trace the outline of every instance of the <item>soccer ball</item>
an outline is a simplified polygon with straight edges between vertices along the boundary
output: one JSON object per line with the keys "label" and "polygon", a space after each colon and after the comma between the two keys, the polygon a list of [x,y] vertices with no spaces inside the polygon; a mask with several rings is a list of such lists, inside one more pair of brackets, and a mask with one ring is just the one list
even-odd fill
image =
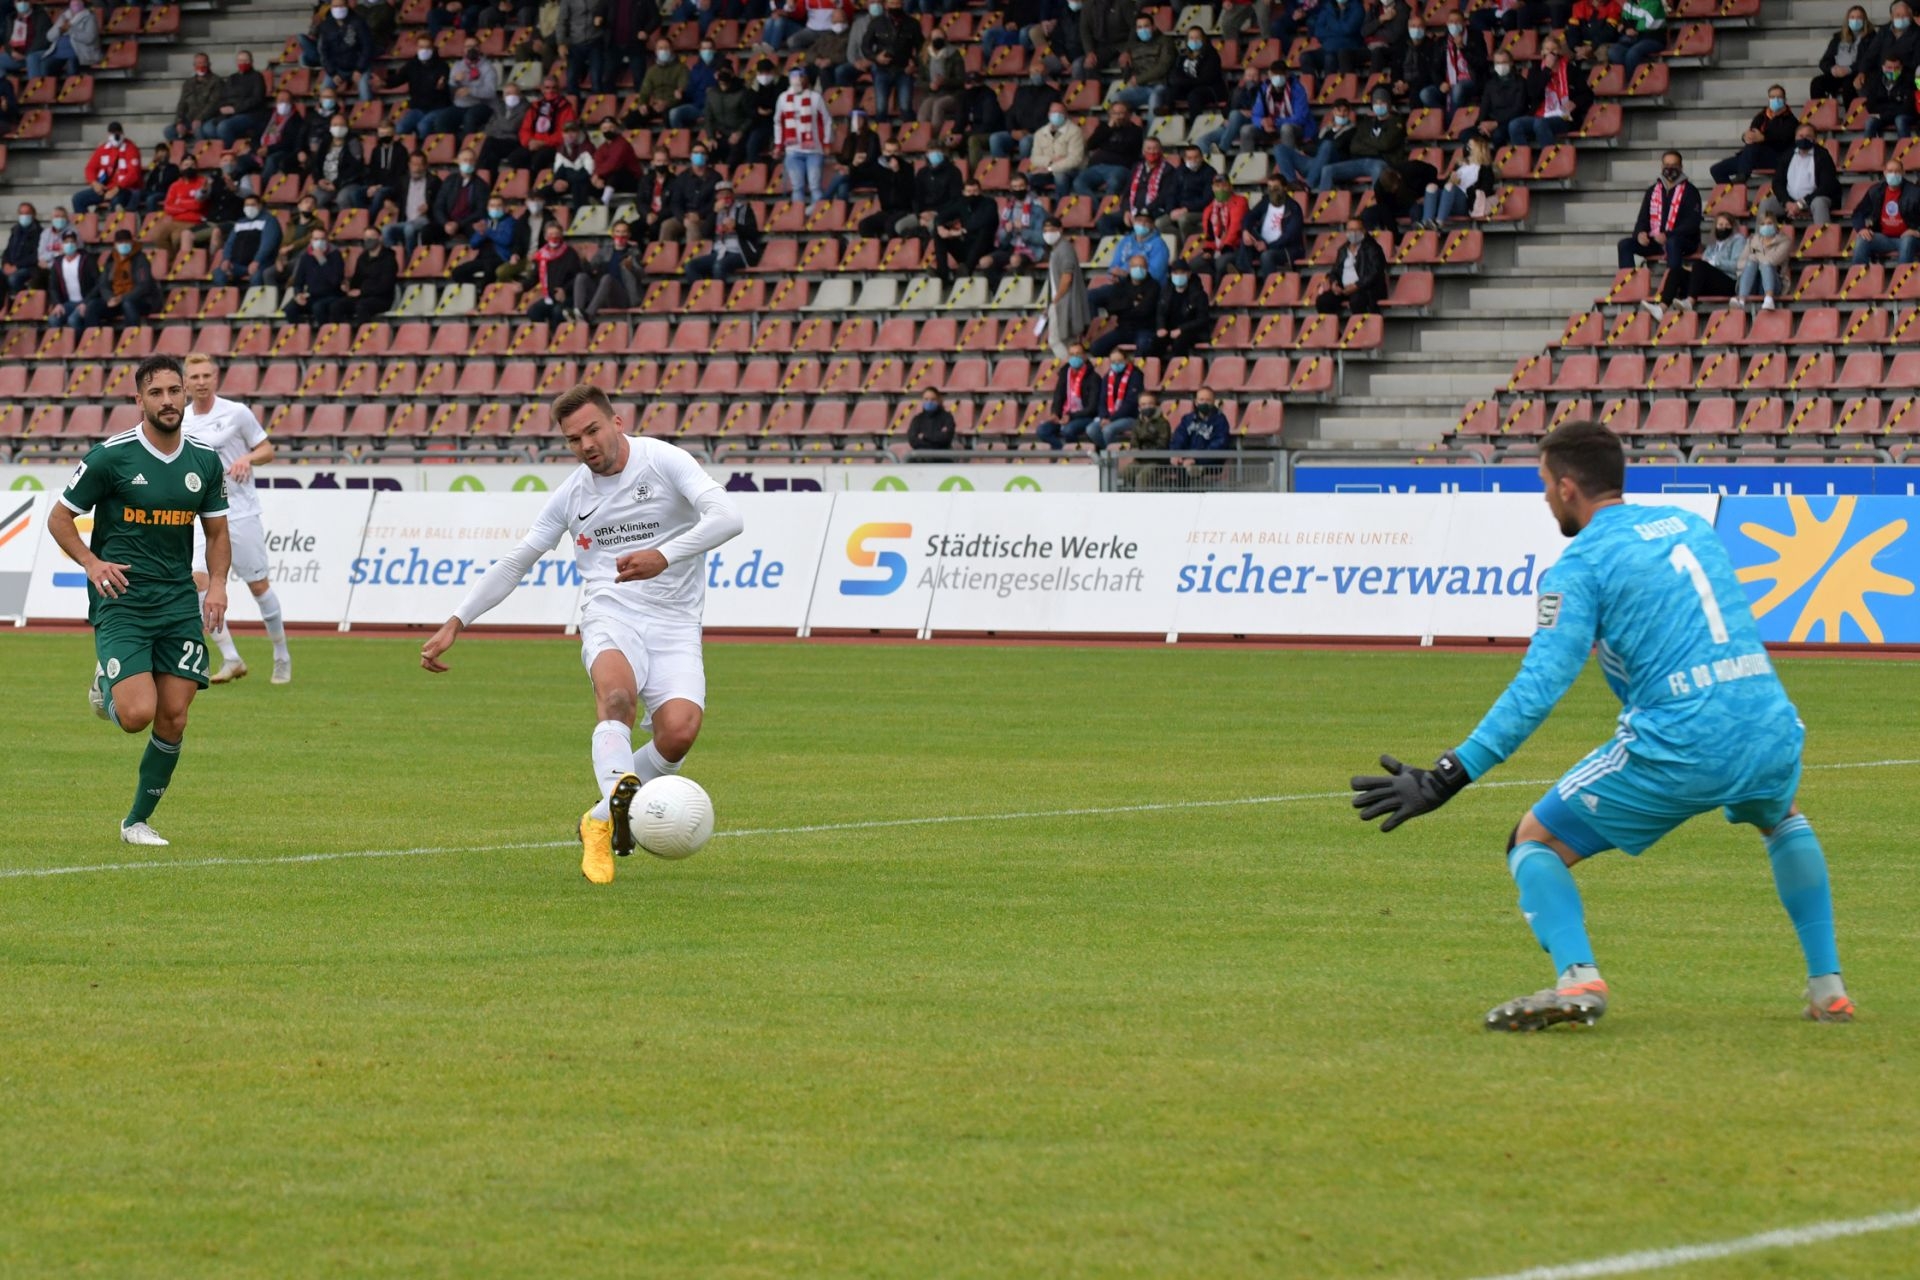
{"label": "soccer ball", "polygon": [[658,857],[675,860],[686,858],[701,849],[711,838],[714,827],[714,809],[708,793],[695,781],[675,775],[667,775],[649,781],[638,792],[631,804],[629,819],[631,834],[639,847]]}

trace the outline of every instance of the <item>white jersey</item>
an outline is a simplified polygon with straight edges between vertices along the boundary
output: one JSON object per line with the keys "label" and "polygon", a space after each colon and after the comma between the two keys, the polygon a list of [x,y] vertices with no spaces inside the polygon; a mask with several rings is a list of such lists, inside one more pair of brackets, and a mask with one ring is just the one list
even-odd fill
{"label": "white jersey", "polygon": [[[589,617],[610,612],[682,619],[698,624],[702,617],[706,582],[704,552],[740,532],[741,519],[730,498],[689,453],[664,441],[646,437],[629,437],[629,459],[619,475],[600,477],[581,465],[557,487],[515,553],[496,564],[455,613],[467,624],[506,597],[532,563],[564,539],[569,539],[584,588],[584,614]],[[617,583],[617,560],[629,553],[651,549],[663,553],[669,566],[650,580]]]}
{"label": "white jersey", "polygon": [[[185,411],[182,428],[186,435],[198,443],[217,452],[225,470],[268,438],[253,412],[243,404],[216,396],[206,414],[197,413],[190,400]],[[261,516],[261,505],[254,483],[230,483],[228,487],[231,519]]]}

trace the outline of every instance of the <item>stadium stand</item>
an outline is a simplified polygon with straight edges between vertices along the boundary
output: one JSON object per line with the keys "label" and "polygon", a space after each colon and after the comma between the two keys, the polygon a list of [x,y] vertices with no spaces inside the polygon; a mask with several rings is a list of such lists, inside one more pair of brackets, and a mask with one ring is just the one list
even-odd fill
{"label": "stadium stand", "polygon": [[[100,10],[107,52],[91,75],[25,81],[0,190],[45,212],[69,202],[109,119],[144,153],[162,139],[198,51],[225,75],[242,47],[294,105],[302,132],[256,181],[284,233],[280,283],[216,282],[205,233],[181,235],[177,210],[136,213],[104,205],[72,220],[89,258],[125,229],[144,243],[164,216],[175,232],[143,250],[162,293],[143,325],[49,325],[57,299],[30,277],[9,290],[0,335],[0,449],[15,457],[69,456],[131,414],[122,397],[131,362],[150,350],[221,354],[233,393],[252,398],[288,451],[375,458],[500,451],[533,458],[559,452],[541,398],[582,377],[635,404],[641,426],[700,449],[878,455],[901,450],[924,389],[939,390],[969,448],[1031,448],[1058,378],[1057,336],[1036,332],[1046,277],[1031,270],[940,279],[929,243],[888,232],[875,191],[840,191],[811,208],[786,198],[790,165],[748,145],[755,102],[769,106],[791,68],[853,57],[879,18],[834,32],[819,4],[781,9],[774,32],[793,47],[765,50],[766,4],[689,4],[654,22],[652,3],[612,0],[600,10],[610,35],[555,59],[563,24],[594,8],[580,0],[523,6],[355,5],[350,23],[284,0],[228,8]],[[1062,77],[1063,110],[1090,135],[1111,94],[1157,112],[1146,131],[1176,159],[1184,142],[1238,132],[1234,102],[1182,81],[1179,47],[1196,26],[1243,97],[1270,68],[1293,68],[1324,125],[1342,102],[1364,115],[1379,89],[1406,138],[1388,166],[1318,191],[1293,187],[1306,223],[1306,257],[1264,276],[1213,255],[1206,225],[1159,220],[1174,260],[1190,259],[1212,295],[1213,339],[1191,355],[1144,358],[1146,382],[1173,410],[1204,384],[1221,399],[1239,444],[1456,443],[1481,454],[1524,449],[1527,436],[1590,405],[1652,446],[1750,440],[1845,443],[1919,419],[1905,400],[1845,399],[1872,355],[1896,365],[1920,292],[1913,267],[1849,267],[1840,226],[1798,237],[1791,285],[1777,312],[1641,311],[1656,282],[1644,267],[1613,277],[1613,254],[1666,147],[1684,151],[1692,174],[1733,153],[1768,83],[1784,81],[1798,100],[1846,6],[1824,0],[1759,6],[1758,0],[1681,0],[1667,17],[1662,52],[1633,67],[1600,64],[1587,46],[1609,43],[1593,7],[1483,0],[1465,13],[1466,34],[1540,92],[1555,16],[1573,15],[1574,70],[1593,90],[1576,129],[1529,127],[1525,146],[1497,143],[1472,213],[1437,227],[1417,225],[1427,181],[1443,183],[1492,97],[1395,90],[1412,68],[1402,26],[1373,25],[1379,48],[1323,57],[1303,5],[1276,5],[1275,30],[1215,41],[1222,15],[1209,7],[1143,7],[1142,65],[1170,46],[1175,66],[1160,89]],[[617,220],[635,226],[635,269],[596,318],[529,319],[541,264],[491,260],[525,255],[511,237],[433,237],[402,254],[393,309],[366,323],[292,323],[283,318],[291,264],[319,227],[351,279],[366,232],[396,219],[355,203],[382,125],[399,125],[398,150],[422,152],[453,201],[463,154],[517,222],[558,220],[579,260],[592,258]],[[875,131],[917,168],[936,150],[990,199],[1003,199],[1024,165],[996,127],[1041,59],[995,8],[901,16],[901,39],[943,40],[937,94],[922,76],[915,117]],[[551,74],[569,100],[541,137],[489,127],[441,77],[470,39],[506,82],[534,97]],[[664,217],[713,196],[684,169],[700,148],[752,218],[755,250],[729,279],[693,279],[686,265],[711,253],[709,224]],[[1352,216],[1380,241],[1390,277],[1379,313],[1336,315],[1316,306]],[[1805,105],[1841,165],[1848,214],[1883,157],[1911,141],[1862,139],[1865,101]],[[1092,285],[1102,283],[1120,237],[1095,232],[1124,197],[1100,187],[1052,201]],[[587,131],[622,123],[642,173],[624,170],[610,198],[574,204],[601,140],[563,132],[569,115]],[[852,112],[879,104],[852,69],[821,76],[838,153]],[[723,93],[710,114],[667,101],[726,65],[752,78],[765,58],[771,83]],[[1212,160],[1252,205],[1262,201],[1274,160],[1262,146]],[[172,160],[214,169],[236,157],[215,131],[168,144]],[[1705,209],[1749,214],[1772,175],[1710,191]],[[649,215],[650,160],[664,152],[680,171],[669,207]],[[380,56],[363,69],[338,37],[365,17]],[[1445,38],[1448,3],[1414,7],[1434,39]],[[314,110],[332,82],[322,61],[340,73],[335,116]],[[345,125],[338,168],[322,160],[334,120]],[[1008,6],[1030,20],[1062,7],[1049,1]],[[1126,0],[1094,1],[1103,18],[1129,18]],[[207,218],[230,224],[237,200]],[[723,137],[701,140],[711,113]]]}

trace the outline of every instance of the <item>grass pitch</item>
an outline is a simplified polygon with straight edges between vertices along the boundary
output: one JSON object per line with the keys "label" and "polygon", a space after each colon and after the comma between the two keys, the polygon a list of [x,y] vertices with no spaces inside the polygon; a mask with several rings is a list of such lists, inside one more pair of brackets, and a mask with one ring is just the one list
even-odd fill
{"label": "grass pitch", "polygon": [[[1800,958],[1753,833],[1701,818],[1637,863],[1611,853],[1579,873],[1615,1006],[1600,1028],[1512,1038],[1478,1030],[1485,1008],[1551,978],[1514,908],[1504,838],[1539,786],[1472,787],[1444,811],[1383,838],[1334,799],[728,837],[682,865],[631,858],[609,890],[580,880],[576,849],[500,847],[562,840],[591,796],[588,692],[571,642],[467,640],[439,679],[417,670],[417,641],[297,637],[295,685],[269,688],[263,641],[244,642],[257,674],[198,699],[175,784],[154,822],[174,847],[135,851],[114,841],[140,748],[86,714],[88,636],[8,636],[2,872],[52,866],[437,848],[412,856],[0,878],[5,1037],[0,1064],[0,1273],[9,1276],[1480,1276],[1920,1204],[1920,995],[1913,985],[1918,766],[1810,771],[1803,796],[1833,865],[1844,962],[1864,1020],[1837,1028],[1799,1023]],[[1517,665],[1506,655],[724,645],[709,648],[710,719],[689,771],[715,795],[722,831],[1335,792],[1382,749],[1423,761],[1465,735]],[[1782,664],[1818,764],[1919,756],[1920,665],[1807,660]],[[1693,1266],[1685,1276],[1911,1276],[1916,1240],[1910,1231]],[[1611,731],[1612,700],[1591,676],[1497,781],[1552,778]]]}

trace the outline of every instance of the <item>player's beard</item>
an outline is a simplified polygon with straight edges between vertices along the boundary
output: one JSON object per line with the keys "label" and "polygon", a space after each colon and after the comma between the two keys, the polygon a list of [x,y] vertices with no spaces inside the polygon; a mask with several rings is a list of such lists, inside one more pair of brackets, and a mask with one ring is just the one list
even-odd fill
{"label": "player's beard", "polygon": [[[177,435],[181,430],[184,418],[184,410],[163,410],[145,415],[148,428],[153,433],[160,436],[168,436]],[[169,415],[172,419],[170,423],[165,420]]]}

